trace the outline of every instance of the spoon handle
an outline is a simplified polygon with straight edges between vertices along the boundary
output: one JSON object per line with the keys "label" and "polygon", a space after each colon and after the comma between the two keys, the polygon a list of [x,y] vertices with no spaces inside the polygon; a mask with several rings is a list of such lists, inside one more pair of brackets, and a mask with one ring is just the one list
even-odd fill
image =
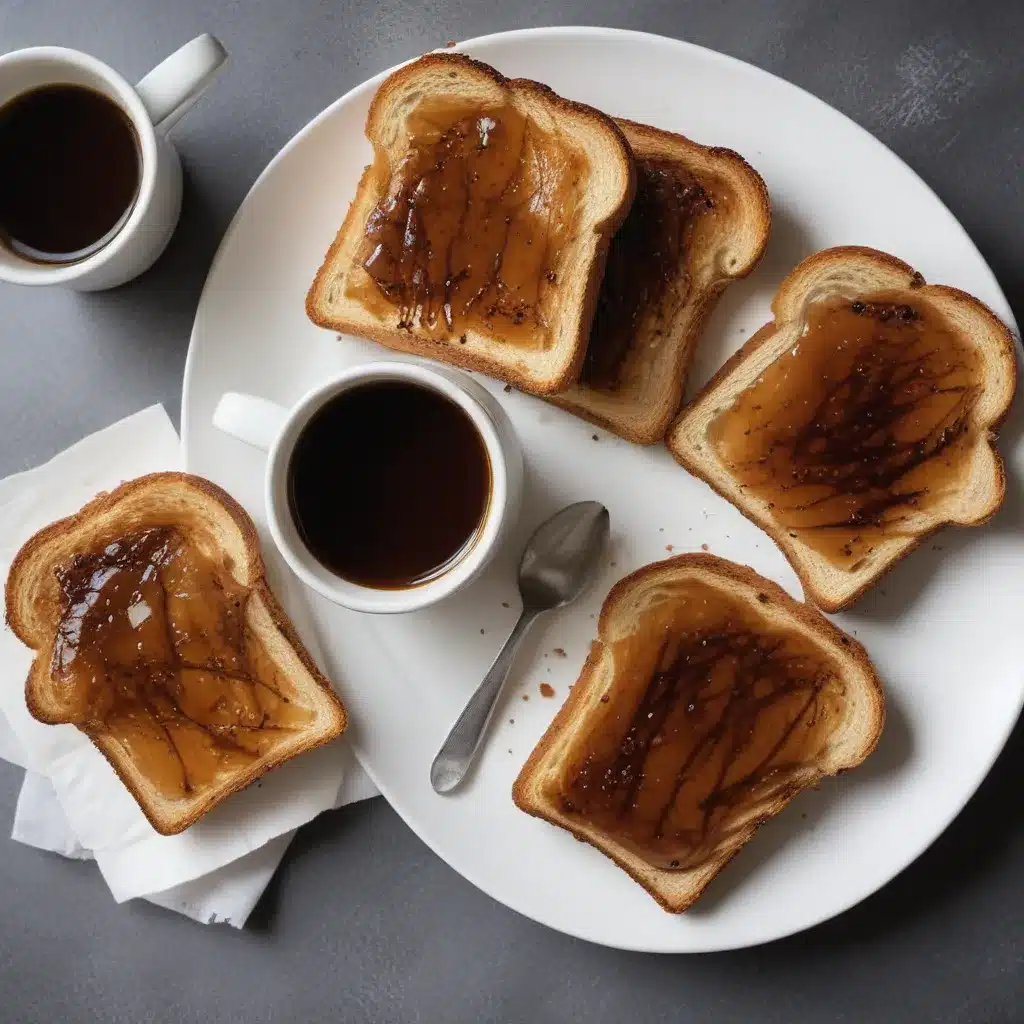
{"label": "spoon handle", "polygon": [[452,728],[431,766],[430,777],[433,788],[439,795],[451,792],[460,784],[474,760],[508,674],[519,644],[539,612],[525,607],[518,621],[477,689]]}

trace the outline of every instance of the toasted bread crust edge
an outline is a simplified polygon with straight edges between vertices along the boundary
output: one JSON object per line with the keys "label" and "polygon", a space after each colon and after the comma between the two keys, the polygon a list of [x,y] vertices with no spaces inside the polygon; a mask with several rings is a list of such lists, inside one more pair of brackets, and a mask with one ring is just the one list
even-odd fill
{"label": "toasted bread crust edge", "polygon": [[[968,293],[951,286],[927,284],[923,276],[907,263],[887,253],[864,246],[840,246],[820,251],[802,261],[782,282],[772,303],[773,314],[787,289],[799,281],[799,276],[816,265],[846,254],[870,257],[908,276],[907,289],[927,289],[927,294],[945,296],[964,303],[989,324],[992,330],[1002,341],[1011,381],[1007,402],[987,426],[984,440],[992,455],[997,478],[995,484],[997,497],[970,522],[949,519],[937,522],[915,537],[900,553],[840,600],[832,600],[817,587],[783,527],[763,522],[749,509],[736,504],[703,470],[701,463],[686,450],[673,444],[670,439],[676,425],[685,418],[690,403],[682,409],[666,434],[666,446],[676,461],[692,475],[702,480],[717,494],[732,505],[749,521],[768,536],[780,549],[799,579],[806,598],[823,611],[838,612],[848,608],[935,533],[950,525],[981,526],[997,514],[1004,500],[1007,480],[1004,461],[995,444],[998,430],[1008,415],[1016,393],[1018,378],[1014,337],[1009,328],[982,302]],[[738,365],[772,339],[779,329],[780,321],[773,319],[755,332],[720,368],[694,398],[693,402],[722,383]]]}
{"label": "toasted bread crust edge", "polygon": [[707,156],[733,164],[736,171],[744,176],[758,196],[758,210],[761,220],[760,226],[761,243],[751,253],[749,259],[724,278],[726,282],[747,277],[760,263],[768,245],[773,215],[770,194],[765,181],[756,169],[739,153],[727,147],[711,146],[697,142],[687,136],[624,118],[614,118],[616,125],[623,125],[640,135],[659,142],[665,139],[691,150],[698,150]]}
{"label": "toasted bread crust edge", "polygon": [[[348,724],[347,712],[327,678],[322,674],[267,584],[258,535],[253,521],[241,505],[223,489],[204,478],[183,472],[157,472],[133,479],[108,492],[101,492],[77,513],[42,528],[23,545],[12,563],[5,587],[5,620],[20,641],[36,653],[25,684],[26,702],[32,716],[45,724],[68,724],[50,721],[42,715],[31,692],[30,681],[43,654],[35,644],[25,623],[20,620],[14,595],[22,570],[35,551],[55,535],[73,531],[93,515],[111,510],[126,497],[153,484],[181,484],[199,491],[222,506],[231,517],[242,534],[252,577],[248,588],[259,595],[276,627],[292,647],[306,669],[333,703],[339,727],[333,735],[318,737],[314,742],[241,772],[217,796],[217,805],[291,758],[328,742],[346,729]],[[131,794],[154,829],[162,835],[174,835],[187,829],[212,808],[209,804],[201,805],[178,820],[170,827],[156,816],[135,784],[121,769],[101,737],[86,729],[80,729],[94,744]]]}
{"label": "toasted bread crust edge", "polygon": [[[679,133],[671,132],[624,118],[614,118],[615,122],[660,145],[667,143],[679,145],[689,151],[700,150],[705,156],[733,164],[735,173],[742,174],[758,198],[760,242],[750,254],[750,258],[730,273],[711,282],[696,301],[688,334],[679,345],[673,371],[674,398],[671,411],[644,429],[634,430],[628,422],[614,419],[575,401],[556,395],[548,400],[579,418],[603,428],[635,444],[654,445],[663,440],[680,407],[685,391],[687,378],[706,324],[728,284],[749,276],[762,260],[770,238],[772,219],[772,210],[769,192],[763,178],[739,153],[727,148],[701,144]],[[693,255],[692,251],[686,254],[688,266]]]}
{"label": "toasted bread crust edge", "polygon": [[552,404],[570,413],[579,419],[601,428],[631,443],[642,446],[653,446],[662,442],[672,421],[678,413],[679,405],[685,392],[686,378],[695,355],[697,343],[705,325],[718,303],[730,280],[723,280],[715,283],[706,290],[695,311],[692,323],[692,336],[688,343],[680,346],[682,354],[678,368],[674,368],[680,380],[679,393],[673,412],[645,429],[635,430],[629,425],[614,418],[555,394],[546,397]]}
{"label": "toasted bread crust edge", "polygon": [[687,553],[641,567],[618,581],[611,589],[603,604],[598,620],[598,634],[580,674],[565,701],[527,759],[512,787],[513,802],[524,812],[565,830],[609,858],[650,894],[663,909],[671,913],[682,913],[697,901],[714,878],[743,848],[756,833],[759,826],[782,811],[792,799],[827,775],[821,772],[816,779],[791,792],[782,792],[738,846],[692,870],[704,875],[698,888],[681,901],[669,899],[636,870],[635,866],[570,822],[549,814],[544,806],[531,803],[529,797],[529,779],[543,761],[565,725],[571,722],[577,706],[584,700],[597,665],[605,655],[605,635],[617,600],[625,591],[648,576],[677,566],[692,567],[712,572],[726,580],[754,588],[782,607],[791,617],[815,631],[825,643],[840,646],[874,686],[878,716],[875,734],[862,750],[860,758],[830,774],[838,775],[858,766],[876,749],[883,730],[885,718],[885,698],[882,684],[864,646],[833,624],[816,607],[795,600],[780,586],[749,567],[708,553]]}
{"label": "toasted bread crust edge", "polygon": [[[586,344],[597,303],[611,239],[628,214],[636,192],[636,171],[628,141],[614,119],[593,107],[563,97],[544,84],[528,79],[508,79],[491,66],[461,53],[430,52],[403,66],[384,82],[393,81],[432,67],[450,67],[454,64],[472,68],[490,77],[498,87],[528,91],[570,114],[590,120],[616,137],[623,151],[628,172],[628,184],[625,199],[611,216],[593,226],[599,238],[581,310],[581,320],[587,337],[577,340],[572,360],[566,364],[559,375],[539,384],[508,368],[443,340],[423,338],[402,330],[361,326],[358,335],[390,349],[433,359],[470,371],[481,372],[531,394],[550,395],[563,390],[578,379],[586,353]],[[357,212],[353,201],[305,297],[306,316],[319,327],[346,333],[347,325],[319,315],[317,299],[330,269]],[[371,163],[364,170],[354,194],[359,195],[374,169]],[[374,118],[380,96],[379,88],[367,113],[367,129]]]}

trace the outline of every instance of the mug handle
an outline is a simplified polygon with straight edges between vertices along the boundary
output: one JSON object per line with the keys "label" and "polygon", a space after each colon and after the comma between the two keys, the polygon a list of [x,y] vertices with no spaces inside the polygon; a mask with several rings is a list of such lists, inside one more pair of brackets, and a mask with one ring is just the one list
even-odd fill
{"label": "mug handle", "polygon": [[247,444],[268,452],[280,434],[288,415],[288,410],[276,403],[260,397],[228,391],[220,399],[213,415],[213,425],[219,430]]}
{"label": "mug handle", "polygon": [[135,88],[155,127],[165,131],[172,127],[191,107],[205,90],[229,56],[222,45],[212,34],[204,33],[184,45],[164,60],[138,82]]}

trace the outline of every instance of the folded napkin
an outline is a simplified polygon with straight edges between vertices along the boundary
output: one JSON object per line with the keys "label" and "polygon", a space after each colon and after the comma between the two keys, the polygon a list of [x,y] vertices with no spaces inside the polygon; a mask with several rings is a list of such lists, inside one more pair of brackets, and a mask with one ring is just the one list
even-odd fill
{"label": "folded napkin", "polygon": [[[327,809],[377,792],[356,763],[344,738],[292,760],[221,804],[184,833],[168,837],[157,834],[101,754],[73,725],[45,726],[31,717],[24,702],[24,682],[32,656],[5,626],[0,632],[0,756],[27,769],[12,835],[17,840],[72,857],[93,857],[117,902],[139,896],[202,921],[228,921],[240,928],[272,875],[295,828]],[[156,405],[87,438],[39,468],[0,481],[0,579],[5,580],[16,551],[39,527],[76,511],[99,492],[147,472],[181,468],[178,438],[164,410]],[[292,576],[278,572],[273,585],[315,658],[318,653],[313,633],[300,613],[305,607]],[[269,571],[274,568],[273,553],[265,548]]]}

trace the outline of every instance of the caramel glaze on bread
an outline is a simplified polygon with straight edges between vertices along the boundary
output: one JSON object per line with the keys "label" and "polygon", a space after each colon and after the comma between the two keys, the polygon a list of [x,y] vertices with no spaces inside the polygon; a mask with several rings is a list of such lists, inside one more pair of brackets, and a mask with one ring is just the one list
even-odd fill
{"label": "caramel glaze on bread", "polygon": [[634,878],[669,912],[685,911],[766,819],[776,814],[801,791],[861,763],[876,746],[885,719],[882,687],[863,647],[811,607],[794,601],[780,588],[749,569],[710,555],[687,554],[642,568],[614,585],[603,606],[592,651],[567,700],[527,761],[513,786],[513,800],[526,812],[556,824],[599,849]]}
{"label": "caramel glaze on bread", "polygon": [[613,238],[580,381],[552,399],[556,404],[635,443],[652,444],[661,441],[682,400],[687,374],[708,317],[728,284],[746,276],[758,265],[768,242],[772,211],[764,181],[743,158],[731,150],[701,145],[682,136],[622,119],[616,120],[630,144],[637,166],[637,194],[626,220]]}
{"label": "caramel glaze on bread", "polygon": [[135,479],[92,501],[77,514],[46,527],[25,543],[14,560],[6,585],[6,619],[13,631],[36,654],[25,686],[29,712],[42,723],[73,723],[95,744],[125,784],[154,828],[163,835],[181,832],[224,799],[283,762],[342,733],[347,714],[267,586],[256,530],[246,512],[224,491],[204,479],[181,473],[159,473]]}
{"label": "caramel glaze on bread", "polygon": [[613,120],[592,108],[564,99],[536,81],[507,79],[487,65],[457,53],[432,53],[398,70],[381,85],[367,116],[366,134],[374,148],[374,160],[363,175],[347,215],[307,295],[306,309],[315,324],[366,337],[383,345],[496,376],[525,391],[547,394],[564,389],[580,375],[609,242],[630,207],[635,189],[634,163],[628,144]]}
{"label": "caramel glaze on bread", "polygon": [[1017,370],[1013,338],[1007,327],[980,301],[954,288],[930,285],[906,263],[872,249],[845,247],[822,251],[800,263],[781,285],[773,303],[774,320],[753,335],[678,416],[665,441],[676,460],[706,482],[773,538],[799,575],[807,598],[829,612],[846,607],[934,531],[945,524],[977,525],[997,512],[1005,492],[1004,466],[995,446],[995,432],[1007,414],[1015,391]]}

